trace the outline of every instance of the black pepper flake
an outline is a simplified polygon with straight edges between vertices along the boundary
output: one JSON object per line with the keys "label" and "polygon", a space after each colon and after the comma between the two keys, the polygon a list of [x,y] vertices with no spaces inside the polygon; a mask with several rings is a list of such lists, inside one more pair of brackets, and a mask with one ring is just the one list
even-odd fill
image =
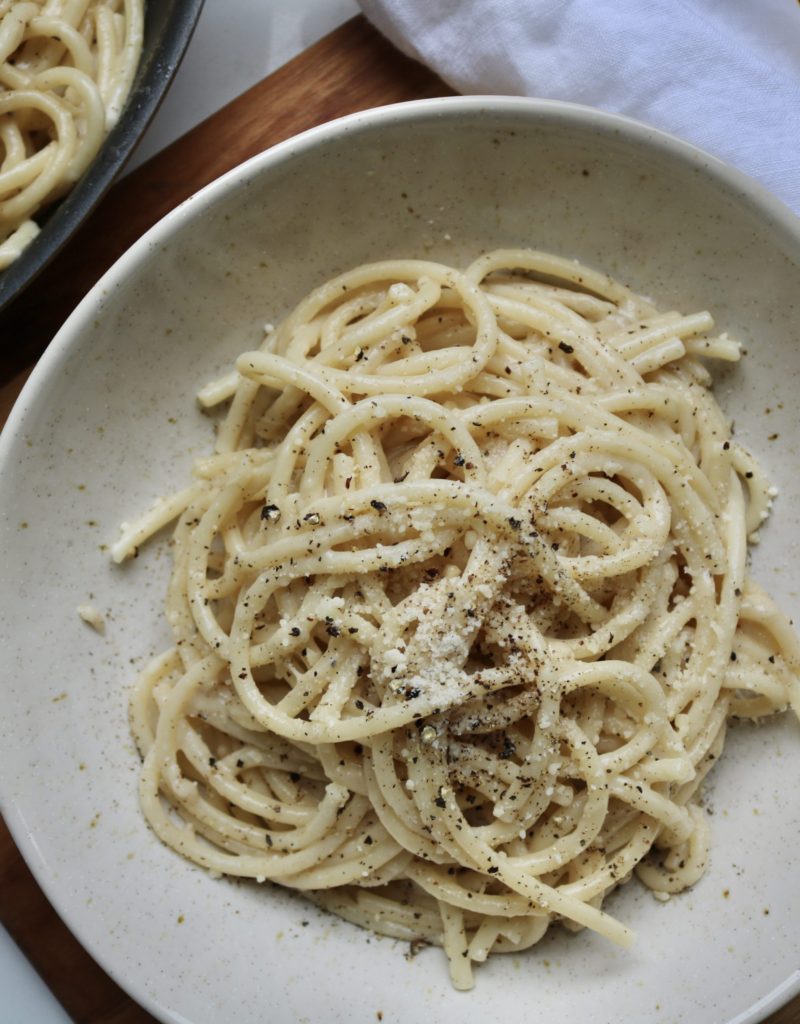
{"label": "black pepper flake", "polygon": [[269,848],[273,846],[273,841],[270,835],[266,833],[265,838],[266,844]]}
{"label": "black pepper flake", "polygon": [[363,700],[357,699],[355,702],[355,706],[360,710],[364,709],[364,704]]}
{"label": "black pepper flake", "polygon": [[735,651],[731,651],[730,655],[730,659],[731,661],[735,661],[737,660],[737,656]]}
{"label": "black pepper flake", "polygon": [[368,834],[364,839],[364,843],[367,845],[372,845],[374,841],[372,837]]}
{"label": "black pepper flake", "polygon": [[465,465],[465,458],[460,452],[455,455],[454,460],[454,464],[459,467]]}
{"label": "black pepper flake", "polygon": [[289,774],[290,779],[294,782],[299,782],[301,777],[299,772],[291,771]]}
{"label": "black pepper flake", "polygon": [[299,627],[293,626],[290,630],[290,635],[294,637],[298,637],[301,635],[301,631]]}
{"label": "black pepper flake", "polygon": [[521,520],[519,520],[513,517],[509,517],[508,522],[512,529],[516,530],[520,529],[522,524]]}
{"label": "black pepper flake", "polygon": [[442,808],[442,809],[446,807],[446,801],[442,796],[438,796],[434,801],[437,807]]}
{"label": "black pepper flake", "polygon": [[510,759],[516,752],[516,745],[507,735],[504,739],[503,747],[499,754],[500,759]]}
{"label": "black pepper flake", "polygon": [[264,506],[261,510],[260,516],[262,520],[270,522],[276,522],[280,519],[281,513],[277,505],[273,504],[269,504]]}
{"label": "black pepper flake", "polygon": [[211,756],[210,758],[209,756],[208,762],[211,767],[215,767],[217,762],[215,757]]}
{"label": "black pepper flake", "polygon": [[358,627],[348,627],[348,632],[351,636],[352,635],[358,632]]}
{"label": "black pepper flake", "polygon": [[420,696],[421,690],[417,687],[406,689],[405,694],[407,700],[414,699]]}
{"label": "black pepper flake", "polygon": [[365,353],[363,349],[359,348],[356,354],[356,362],[362,361],[365,357]]}
{"label": "black pepper flake", "polygon": [[496,866],[492,866],[488,868],[488,873],[493,874],[495,874],[499,872],[499,868]]}
{"label": "black pepper flake", "polygon": [[326,627],[326,633],[332,637],[340,637],[340,631],[339,627],[334,624],[328,624]]}
{"label": "black pepper flake", "polygon": [[237,767],[240,768],[244,767],[244,760],[240,758],[238,758],[236,762]]}
{"label": "black pepper flake", "polygon": [[371,507],[377,511],[382,512],[386,511],[387,507],[386,504],[378,500],[373,499],[370,503]]}
{"label": "black pepper flake", "polygon": [[558,347],[559,349],[567,354],[572,354],[574,351],[574,347],[563,341],[560,341]]}

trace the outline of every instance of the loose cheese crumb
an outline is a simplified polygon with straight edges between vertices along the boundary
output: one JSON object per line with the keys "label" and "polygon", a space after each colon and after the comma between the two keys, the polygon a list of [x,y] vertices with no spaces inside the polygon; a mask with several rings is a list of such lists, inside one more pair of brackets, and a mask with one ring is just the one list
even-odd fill
{"label": "loose cheese crumb", "polygon": [[101,635],[105,635],[105,620],[101,611],[95,605],[86,603],[88,604],[82,604],[77,607],[77,611],[81,619],[85,622]]}

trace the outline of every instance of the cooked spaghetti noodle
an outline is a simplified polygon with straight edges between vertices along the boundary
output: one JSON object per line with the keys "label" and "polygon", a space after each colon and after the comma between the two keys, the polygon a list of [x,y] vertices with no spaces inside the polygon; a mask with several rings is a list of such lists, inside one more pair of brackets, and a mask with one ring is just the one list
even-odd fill
{"label": "cooked spaghetti noodle", "polygon": [[144,758],[139,796],[149,824],[166,844],[212,872],[281,882],[348,920],[387,935],[443,944],[457,988],[472,986],[472,963],[538,942],[554,919],[627,945],[632,933],[600,908],[605,896],[634,873],[657,894],[679,892],[698,880],[707,864],[709,837],[697,790],[723,748],[727,721],[799,706],[800,649],[788,622],[745,570],[747,542],[767,515],[773,492],[755,460],[732,437],[699,357],[736,361],[740,347],[726,336],[712,336],[710,314],[663,313],[607,276],[569,261],[530,250],[484,254],[463,272],[431,262],[400,260],[359,267],[318,288],[254,351],[241,354],[232,373],[200,392],[206,407],[230,401],[212,454],[195,462],[195,483],[127,527],[112,552],[117,562],[177,516],[167,610],[176,643],[142,672],[131,703],[133,731]]}
{"label": "cooked spaghetti noodle", "polygon": [[116,123],[129,92],[140,57],[143,37],[143,0],[0,0],[0,269],[7,267],[40,230],[34,216],[46,205],[63,195],[78,181],[98,151],[108,131]]}

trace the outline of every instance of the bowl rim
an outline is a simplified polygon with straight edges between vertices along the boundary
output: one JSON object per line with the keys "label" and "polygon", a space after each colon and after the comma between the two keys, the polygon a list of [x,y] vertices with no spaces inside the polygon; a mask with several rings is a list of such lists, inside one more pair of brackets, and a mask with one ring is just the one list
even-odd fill
{"label": "bowl rim", "polygon": [[[327,121],[255,154],[203,187],[157,221],[105,272],[72,312],[36,364],[11,411],[0,436],[0,475],[22,432],[27,411],[36,405],[46,384],[67,359],[106,302],[104,297],[117,291],[140,263],[190,220],[273,167],[339,137],[398,123],[450,118],[518,114],[546,124],[564,124],[604,134],[614,134],[666,155],[669,159],[707,175],[753,209],[767,225],[795,252],[800,269],[800,217],[763,185],[725,161],[684,140],[629,117],[570,102],[516,96],[474,95],[439,97],[378,106]],[[48,873],[17,802],[6,793],[0,774],[0,811],[22,856],[51,904],[89,954],[135,1001],[164,1024],[191,1024],[186,1018],[119,973],[109,954],[80,922],[73,922],[66,893]],[[800,993],[800,969],[735,1017],[726,1024],[759,1024]]]}

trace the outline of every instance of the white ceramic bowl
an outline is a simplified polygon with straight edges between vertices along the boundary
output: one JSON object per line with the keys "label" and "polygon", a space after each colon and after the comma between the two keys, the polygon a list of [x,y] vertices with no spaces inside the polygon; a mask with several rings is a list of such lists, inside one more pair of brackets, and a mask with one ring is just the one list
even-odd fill
{"label": "white ceramic bowl", "polygon": [[[762,457],[783,492],[752,564],[756,575],[798,619],[800,479],[797,468],[800,293],[800,222],[754,183],[684,144],[626,120],[563,104],[496,98],[456,98],[375,110],[318,128],[237,168],[166,217],[121,259],[74,313],[29,380],[0,443],[0,517],[5,568],[0,604],[3,635],[2,808],[14,835],[42,886],[70,927],[110,974],[153,1013],[169,1022],[348,1021],[427,1022],[556,1021],[710,1024],[758,1022],[800,989],[800,895],[793,852],[800,830],[800,732],[789,718],[755,729],[735,728],[709,786],[714,836],[711,868],[693,891],[662,906],[633,882],[608,903],[639,935],[633,952],[622,952],[590,934],[554,936],[523,956],[496,959],[478,972],[477,988],[468,996],[452,991],[441,952],[429,949],[409,961],[402,946],[329,918],[277,888],[212,879],[160,845],[142,822],[135,791],[139,763],[128,732],[126,704],[134,668],[168,641],[161,604],[168,563],[165,544],[151,546],[128,568],[111,567],[105,545],[117,536],[117,524],[186,478],[192,455],[211,446],[210,426],[194,405],[194,392],[316,283],[362,260],[414,254],[459,263],[494,245],[531,245],[588,261],[670,306],[706,309],[747,344],[747,359],[719,382],[722,402],[735,417],[737,433]],[[75,606],[90,600],[108,614],[104,639],[79,620]]]}

